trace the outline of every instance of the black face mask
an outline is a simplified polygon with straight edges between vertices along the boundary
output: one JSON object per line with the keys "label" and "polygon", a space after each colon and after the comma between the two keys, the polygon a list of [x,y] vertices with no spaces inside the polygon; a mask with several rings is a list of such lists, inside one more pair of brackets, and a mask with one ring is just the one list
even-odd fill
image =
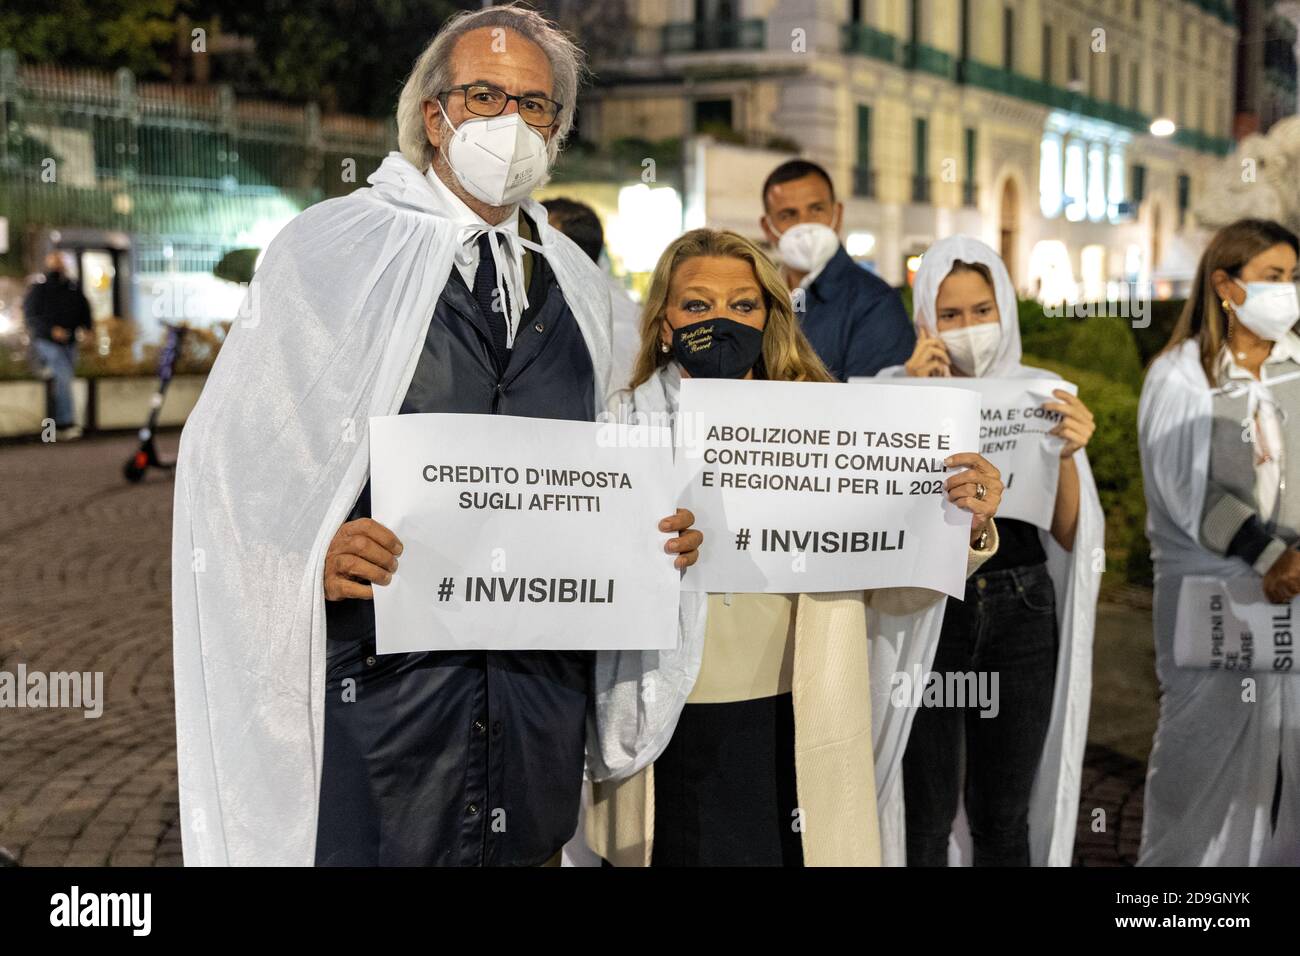
{"label": "black face mask", "polygon": [[725,318],[712,318],[673,330],[673,349],[676,359],[692,378],[710,378],[741,379],[754,368],[761,358],[763,337],[762,330]]}

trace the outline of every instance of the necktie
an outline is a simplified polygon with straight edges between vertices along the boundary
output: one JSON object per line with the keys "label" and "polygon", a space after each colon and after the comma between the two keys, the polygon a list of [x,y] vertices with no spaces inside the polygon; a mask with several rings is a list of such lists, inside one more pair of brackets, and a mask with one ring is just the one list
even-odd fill
{"label": "necktie", "polygon": [[481,312],[487,321],[493,344],[498,356],[504,360],[509,354],[507,342],[508,301],[494,303],[497,296],[497,273],[488,235],[484,233],[477,238],[477,245],[479,260],[474,282],[473,294]]}

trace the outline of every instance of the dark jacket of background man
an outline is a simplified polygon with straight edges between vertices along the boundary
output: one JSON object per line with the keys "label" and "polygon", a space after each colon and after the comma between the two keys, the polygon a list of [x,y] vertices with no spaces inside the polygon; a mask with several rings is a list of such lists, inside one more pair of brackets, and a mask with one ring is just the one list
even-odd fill
{"label": "dark jacket of background man", "polygon": [[28,291],[24,300],[24,320],[31,336],[35,339],[58,341],[53,334],[54,328],[62,328],[68,333],[59,344],[66,344],[74,339],[76,330],[80,328],[88,329],[92,327],[91,313],[87,300],[74,283],[60,272],[51,270],[46,272],[42,280],[35,282]]}
{"label": "dark jacket of background man", "polygon": [[873,376],[883,368],[906,363],[915,347],[915,331],[898,296],[888,283],[855,263],[841,246],[805,293],[805,310],[802,314],[802,328],[816,351],[833,375],[845,382],[852,376]]}

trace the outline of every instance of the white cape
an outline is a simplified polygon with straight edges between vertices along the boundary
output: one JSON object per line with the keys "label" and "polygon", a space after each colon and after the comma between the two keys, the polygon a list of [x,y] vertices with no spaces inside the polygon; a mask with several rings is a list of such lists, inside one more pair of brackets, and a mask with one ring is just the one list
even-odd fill
{"label": "white cape", "polygon": [[[1173,647],[1180,587],[1183,576],[1202,575],[1225,578],[1256,574],[1243,560],[1219,557],[1200,545],[1199,532],[1208,479],[1213,394],[1199,361],[1199,344],[1194,339],[1155,360],[1146,376],[1139,408],[1139,436],[1147,509],[1147,526],[1155,569],[1155,621],[1156,666],[1162,692],[1160,714],[1148,770],[1139,865],[1300,865],[1300,677],[1179,668],[1174,665]],[[1284,782],[1276,830],[1270,824],[1279,768]],[[1254,681],[1254,699],[1248,699],[1245,681]]]}
{"label": "white cape", "polygon": [[[1082,449],[1073,456],[1080,483],[1080,507],[1074,548],[1068,552],[1059,546],[1049,532],[1039,529],[1056,595],[1060,641],[1053,704],[1047,737],[1032,791],[1029,814],[1030,856],[1032,866],[1068,866],[1072,864],[1091,693],[1092,655],[1097,599],[1104,562],[1104,516],[1086,452]],[[939,287],[956,260],[987,265],[993,277],[1002,333],[998,351],[984,378],[1059,378],[1055,373],[1023,365],[1016,294],[1004,264],[994,251],[980,240],[965,236],[955,236],[936,242],[925,254],[914,286],[915,324],[936,335],[935,305]],[[971,863],[969,832],[962,812],[955,825],[949,862]],[[937,630],[930,647],[912,650],[911,656],[921,660],[923,674],[931,669],[937,649]],[[881,370],[881,377],[894,377],[906,374],[900,365]],[[901,815],[896,840],[904,839]],[[905,748],[910,718],[901,743]]]}
{"label": "white cape", "polygon": [[[271,244],[250,288],[246,319],[236,322],[183,433],[176,475],[173,562],[174,663],[182,841],[187,865],[309,865],[313,864],[323,741],[325,647],[322,572],[325,550],[362,489],[368,473],[368,417],[395,414],[408,388],[435,305],[453,266],[457,232],[451,221],[437,214],[432,187],[419,170],[393,152],[369,179],[371,187],[316,205],[293,220]],[[539,243],[579,324],[595,368],[595,408],[603,408],[610,366],[610,298],[598,269],[571,241],[548,227],[545,209],[532,202],[523,205],[537,227]]]}

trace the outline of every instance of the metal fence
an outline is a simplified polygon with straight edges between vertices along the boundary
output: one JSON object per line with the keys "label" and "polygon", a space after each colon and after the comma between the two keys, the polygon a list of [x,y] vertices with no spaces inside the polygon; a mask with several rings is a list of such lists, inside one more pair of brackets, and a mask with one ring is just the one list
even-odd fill
{"label": "metal fence", "polygon": [[18,275],[33,265],[24,248],[40,230],[78,227],[118,231],[130,237],[146,271],[166,257],[173,271],[209,270],[225,251],[238,245],[255,223],[280,220],[322,199],[347,193],[359,185],[397,141],[392,121],[322,114],[316,106],[295,107],[236,98],[229,88],[140,83],[125,69],[114,74],[20,64],[13,50],[0,51],[0,214],[9,220],[10,250],[0,258],[0,271]]}

